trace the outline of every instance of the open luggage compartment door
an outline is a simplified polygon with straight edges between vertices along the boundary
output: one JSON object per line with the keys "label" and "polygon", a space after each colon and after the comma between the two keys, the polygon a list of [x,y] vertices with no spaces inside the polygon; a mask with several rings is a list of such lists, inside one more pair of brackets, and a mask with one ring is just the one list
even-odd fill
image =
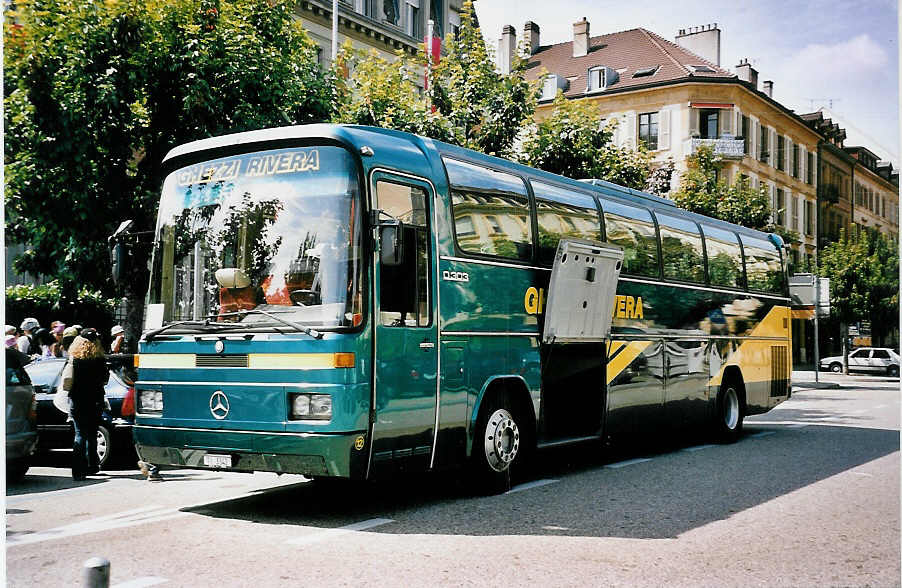
{"label": "open luggage compartment door", "polygon": [[616,245],[573,239],[562,239],[558,245],[549,285],[542,343],[601,342],[609,337],[612,319],[612,310],[623,257],[623,249]]}

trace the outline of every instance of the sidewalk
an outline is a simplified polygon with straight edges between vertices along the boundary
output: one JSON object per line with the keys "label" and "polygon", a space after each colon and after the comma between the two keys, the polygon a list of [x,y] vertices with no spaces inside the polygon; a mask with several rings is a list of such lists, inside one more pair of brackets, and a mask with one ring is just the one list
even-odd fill
{"label": "sidewalk", "polygon": [[822,371],[817,374],[818,382],[815,381],[815,371],[802,369],[797,371],[793,371],[791,375],[791,381],[794,389],[837,389],[845,387],[856,387],[866,383],[886,383],[899,385],[900,378],[856,373],[848,375]]}

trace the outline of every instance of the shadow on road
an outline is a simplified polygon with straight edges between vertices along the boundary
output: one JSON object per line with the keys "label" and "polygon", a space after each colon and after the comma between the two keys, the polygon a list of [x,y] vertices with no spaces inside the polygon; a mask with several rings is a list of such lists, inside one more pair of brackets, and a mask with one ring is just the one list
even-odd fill
{"label": "shadow on road", "polygon": [[[336,528],[371,518],[390,518],[395,522],[370,531],[374,533],[406,534],[515,535],[547,535],[638,538],[673,538],[687,531],[742,511],[899,450],[899,432],[894,430],[820,426],[801,428],[749,424],[742,439],[734,445],[705,446],[690,452],[687,443],[705,442],[700,439],[663,440],[604,449],[595,446],[561,449],[541,454],[531,476],[518,482],[554,479],[554,483],[500,496],[476,497],[468,494],[458,472],[403,477],[389,482],[348,484],[314,482],[261,493],[257,495],[190,509],[194,513],[219,518],[247,520],[261,523]],[[610,467],[635,458],[651,459],[622,467]]]}

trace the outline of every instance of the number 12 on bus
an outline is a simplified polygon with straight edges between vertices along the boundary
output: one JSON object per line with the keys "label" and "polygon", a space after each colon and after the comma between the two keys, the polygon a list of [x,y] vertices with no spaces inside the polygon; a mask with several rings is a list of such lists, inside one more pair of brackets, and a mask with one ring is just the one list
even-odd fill
{"label": "number 12 on bus", "polygon": [[[190,143],[169,152],[155,231],[144,334],[139,345],[135,439],[142,460],[161,466],[280,472],[361,480],[396,472],[466,466],[480,486],[495,491],[509,484],[511,468],[528,459],[536,448],[666,429],[706,429],[723,441],[737,440],[745,416],[766,412],[790,396],[790,312],[781,238],[679,210],[670,201],[601,181],[576,181],[418,136],[367,127],[312,125],[249,132]],[[565,237],[620,246],[624,254],[614,305],[610,340],[602,342],[544,344],[541,337],[548,286],[557,245]]]}

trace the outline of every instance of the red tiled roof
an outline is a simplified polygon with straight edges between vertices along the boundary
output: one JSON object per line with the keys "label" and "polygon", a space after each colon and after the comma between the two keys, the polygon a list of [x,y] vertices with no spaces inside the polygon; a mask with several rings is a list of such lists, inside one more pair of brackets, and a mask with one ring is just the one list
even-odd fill
{"label": "red tiled roof", "polygon": [[[681,80],[705,78],[736,78],[735,74],[723,69],[678,45],[642,28],[629,30],[590,38],[588,55],[573,58],[573,41],[547,46],[542,46],[527,59],[527,78],[536,80],[544,69],[549,73],[570,79],[569,89],[564,93],[568,98],[586,95],[588,69],[597,66],[606,66],[619,72],[619,80],[607,86],[607,91],[612,91]],[[652,76],[632,77],[636,71],[659,66]],[[692,71],[691,65],[707,65],[713,72]]]}

